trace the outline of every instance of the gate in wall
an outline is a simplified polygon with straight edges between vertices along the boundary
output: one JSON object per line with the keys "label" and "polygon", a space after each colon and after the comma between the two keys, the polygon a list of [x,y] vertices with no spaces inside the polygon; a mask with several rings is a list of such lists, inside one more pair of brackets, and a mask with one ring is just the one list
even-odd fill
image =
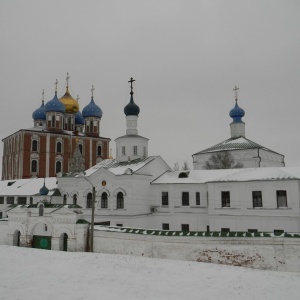
{"label": "gate in wall", "polygon": [[33,243],[32,247],[35,248],[42,249],[51,250],[51,236],[45,236],[33,235]]}

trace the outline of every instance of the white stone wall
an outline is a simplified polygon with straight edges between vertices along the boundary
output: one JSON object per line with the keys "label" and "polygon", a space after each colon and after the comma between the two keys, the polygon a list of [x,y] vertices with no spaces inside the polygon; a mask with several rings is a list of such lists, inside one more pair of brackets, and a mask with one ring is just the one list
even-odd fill
{"label": "white stone wall", "polygon": [[300,238],[284,238],[280,237],[268,238],[223,238],[201,237],[188,237],[156,236],[124,233],[96,231],[94,238],[94,251],[102,253],[121,254],[159,258],[185,260],[240,266],[260,269],[296,272],[300,272]]}
{"label": "white stone wall", "polygon": [[8,243],[7,236],[8,230],[8,226],[7,221],[0,221],[0,245],[7,245]]}

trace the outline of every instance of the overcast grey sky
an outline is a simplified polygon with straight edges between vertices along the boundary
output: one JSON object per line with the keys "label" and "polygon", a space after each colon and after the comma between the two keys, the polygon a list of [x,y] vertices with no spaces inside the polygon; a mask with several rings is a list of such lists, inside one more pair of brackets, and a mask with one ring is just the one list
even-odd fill
{"label": "overcast grey sky", "polygon": [[228,114],[234,103],[233,89],[236,84],[239,88],[239,104],[245,111],[246,137],[285,156],[286,165],[300,165],[300,96],[300,0],[279,0],[223,1],[162,0],[158,1],[128,0],[112,1],[88,0],[82,1],[72,0],[56,1],[30,0],[26,1],[0,0],[0,59],[1,139],[23,128],[33,127],[32,112],[40,106],[42,90],[45,89],[45,102],[53,98],[55,78],[59,81],[59,97],[64,93],[66,73],[69,72],[71,93],[74,98],[79,95],[80,110],[90,102],[91,86],[95,85],[94,98],[103,111],[101,126],[101,136],[112,138],[111,147],[115,156],[115,138],[125,134],[126,126],[123,109],[129,100],[129,86],[128,81],[131,76],[135,79],[135,101],[140,107],[138,126],[139,134],[149,138],[149,155],[160,155],[172,168],[176,161],[181,165],[186,160],[192,168],[192,154],[218,143],[230,137],[230,118]]}

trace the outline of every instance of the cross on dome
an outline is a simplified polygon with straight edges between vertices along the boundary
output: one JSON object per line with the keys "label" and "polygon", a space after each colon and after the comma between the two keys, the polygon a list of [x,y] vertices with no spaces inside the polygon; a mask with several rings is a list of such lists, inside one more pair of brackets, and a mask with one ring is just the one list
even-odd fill
{"label": "cross on dome", "polygon": [[68,85],[70,77],[68,73],[67,72],[66,82],[67,88],[68,86]]}
{"label": "cross on dome", "polygon": [[131,90],[130,94],[133,95],[133,82],[135,81],[132,76],[128,82],[132,83],[131,84]]}
{"label": "cross on dome", "polygon": [[238,99],[238,94],[237,93],[239,89],[236,85],[233,90],[235,93],[235,99],[236,103]]}
{"label": "cross on dome", "polygon": [[58,81],[56,78],[55,85],[55,91],[57,94],[57,89]]}
{"label": "cross on dome", "polygon": [[95,90],[94,86],[92,84],[91,93],[92,99],[94,95],[94,90]]}

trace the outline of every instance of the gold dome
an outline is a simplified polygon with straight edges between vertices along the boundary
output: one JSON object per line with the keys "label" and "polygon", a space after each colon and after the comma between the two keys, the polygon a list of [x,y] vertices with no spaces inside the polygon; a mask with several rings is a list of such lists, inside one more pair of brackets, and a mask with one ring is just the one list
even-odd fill
{"label": "gold dome", "polygon": [[77,112],[79,109],[79,105],[77,100],[76,100],[70,95],[68,86],[67,85],[66,92],[63,97],[60,98],[60,101],[65,105],[66,109],[66,113],[77,113]]}

